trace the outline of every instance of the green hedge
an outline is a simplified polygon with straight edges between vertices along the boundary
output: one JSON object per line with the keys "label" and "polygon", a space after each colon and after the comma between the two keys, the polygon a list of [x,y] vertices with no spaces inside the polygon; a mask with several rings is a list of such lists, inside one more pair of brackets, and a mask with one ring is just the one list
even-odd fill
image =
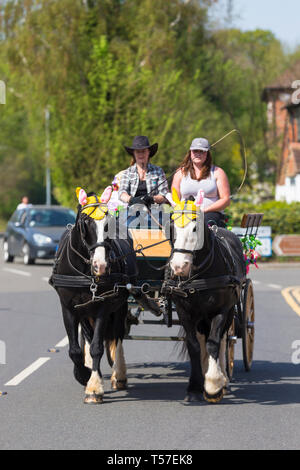
{"label": "green hedge", "polygon": [[226,209],[226,213],[229,217],[229,224],[233,226],[240,226],[243,214],[256,212],[264,214],[262,225],[272,227],[272,238],[277,235],[282,234],[300,234],[300,203],[293,203],[289,204],[284,202],[269,201],[258,205],[242,202],[232,202],[230,206]]}

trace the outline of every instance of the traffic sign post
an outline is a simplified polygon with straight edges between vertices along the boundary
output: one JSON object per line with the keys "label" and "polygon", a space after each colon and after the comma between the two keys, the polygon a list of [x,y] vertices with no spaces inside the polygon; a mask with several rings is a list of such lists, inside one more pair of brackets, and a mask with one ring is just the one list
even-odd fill
{"label": "traffic sign post", "polygon": [[300,256],[300,235],[279,235],[277,236],[276,236],[273,242],[273,250],[277,256]]}

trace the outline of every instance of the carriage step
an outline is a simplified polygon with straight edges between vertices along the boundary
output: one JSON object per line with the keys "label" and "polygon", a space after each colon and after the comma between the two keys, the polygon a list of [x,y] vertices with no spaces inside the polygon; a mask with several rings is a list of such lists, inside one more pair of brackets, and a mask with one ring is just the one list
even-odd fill
{"label": "carriage step", "polygon": [[184,339],[183,337],[163,336],[136,336],[128,335],[124,337],[124,339],[129,340],[141,340],[145,341],[149,340],[154,341],[184,341]]}

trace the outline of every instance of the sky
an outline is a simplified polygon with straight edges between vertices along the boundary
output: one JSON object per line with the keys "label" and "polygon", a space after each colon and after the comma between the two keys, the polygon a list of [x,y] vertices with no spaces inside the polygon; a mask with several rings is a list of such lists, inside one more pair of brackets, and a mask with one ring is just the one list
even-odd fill
{"label": "sky", "polygon": [[[286,46],[293,49],[298,45],[300,46],[300,0],[232,0],[233,8],[233,26],[243,30],[267,29],[272,31],[279,40]],[[227,6],[228,0],[220,0],[220,6],[217,8],[223,8],[223,16]]]}

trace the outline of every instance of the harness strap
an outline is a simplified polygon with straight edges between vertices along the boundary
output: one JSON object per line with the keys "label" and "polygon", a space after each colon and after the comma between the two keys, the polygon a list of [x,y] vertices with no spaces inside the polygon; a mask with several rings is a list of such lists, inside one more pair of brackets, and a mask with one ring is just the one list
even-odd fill
{"label": "harness strap", "polygon": [[75,275],[77,276],[58,274],[52,274],[49,280],[50,285],[54,287],[72,287],[76,288],[83,287],[90,287],[94,283],[98,286],[104,285],[111,284],[118,282],[128,283],[134,277],[126,274],[118,273],[112,273],[108,276],[101,276],[98,280],[91,276],[87,276]]}
{"label": "harness strap", "polygon": [[216,278],[200,279],[194,280],[187,283],[181,283],[177,284],[176,282],[171,280],[165,281],[163,285],[161,290],[163,294],[172,294],[186,297],[187,292],[191,293],[195,293],[201,291],[226,287],[240,287],[243,281],[235,276],[227,275],[223,276],[215,277]]}

